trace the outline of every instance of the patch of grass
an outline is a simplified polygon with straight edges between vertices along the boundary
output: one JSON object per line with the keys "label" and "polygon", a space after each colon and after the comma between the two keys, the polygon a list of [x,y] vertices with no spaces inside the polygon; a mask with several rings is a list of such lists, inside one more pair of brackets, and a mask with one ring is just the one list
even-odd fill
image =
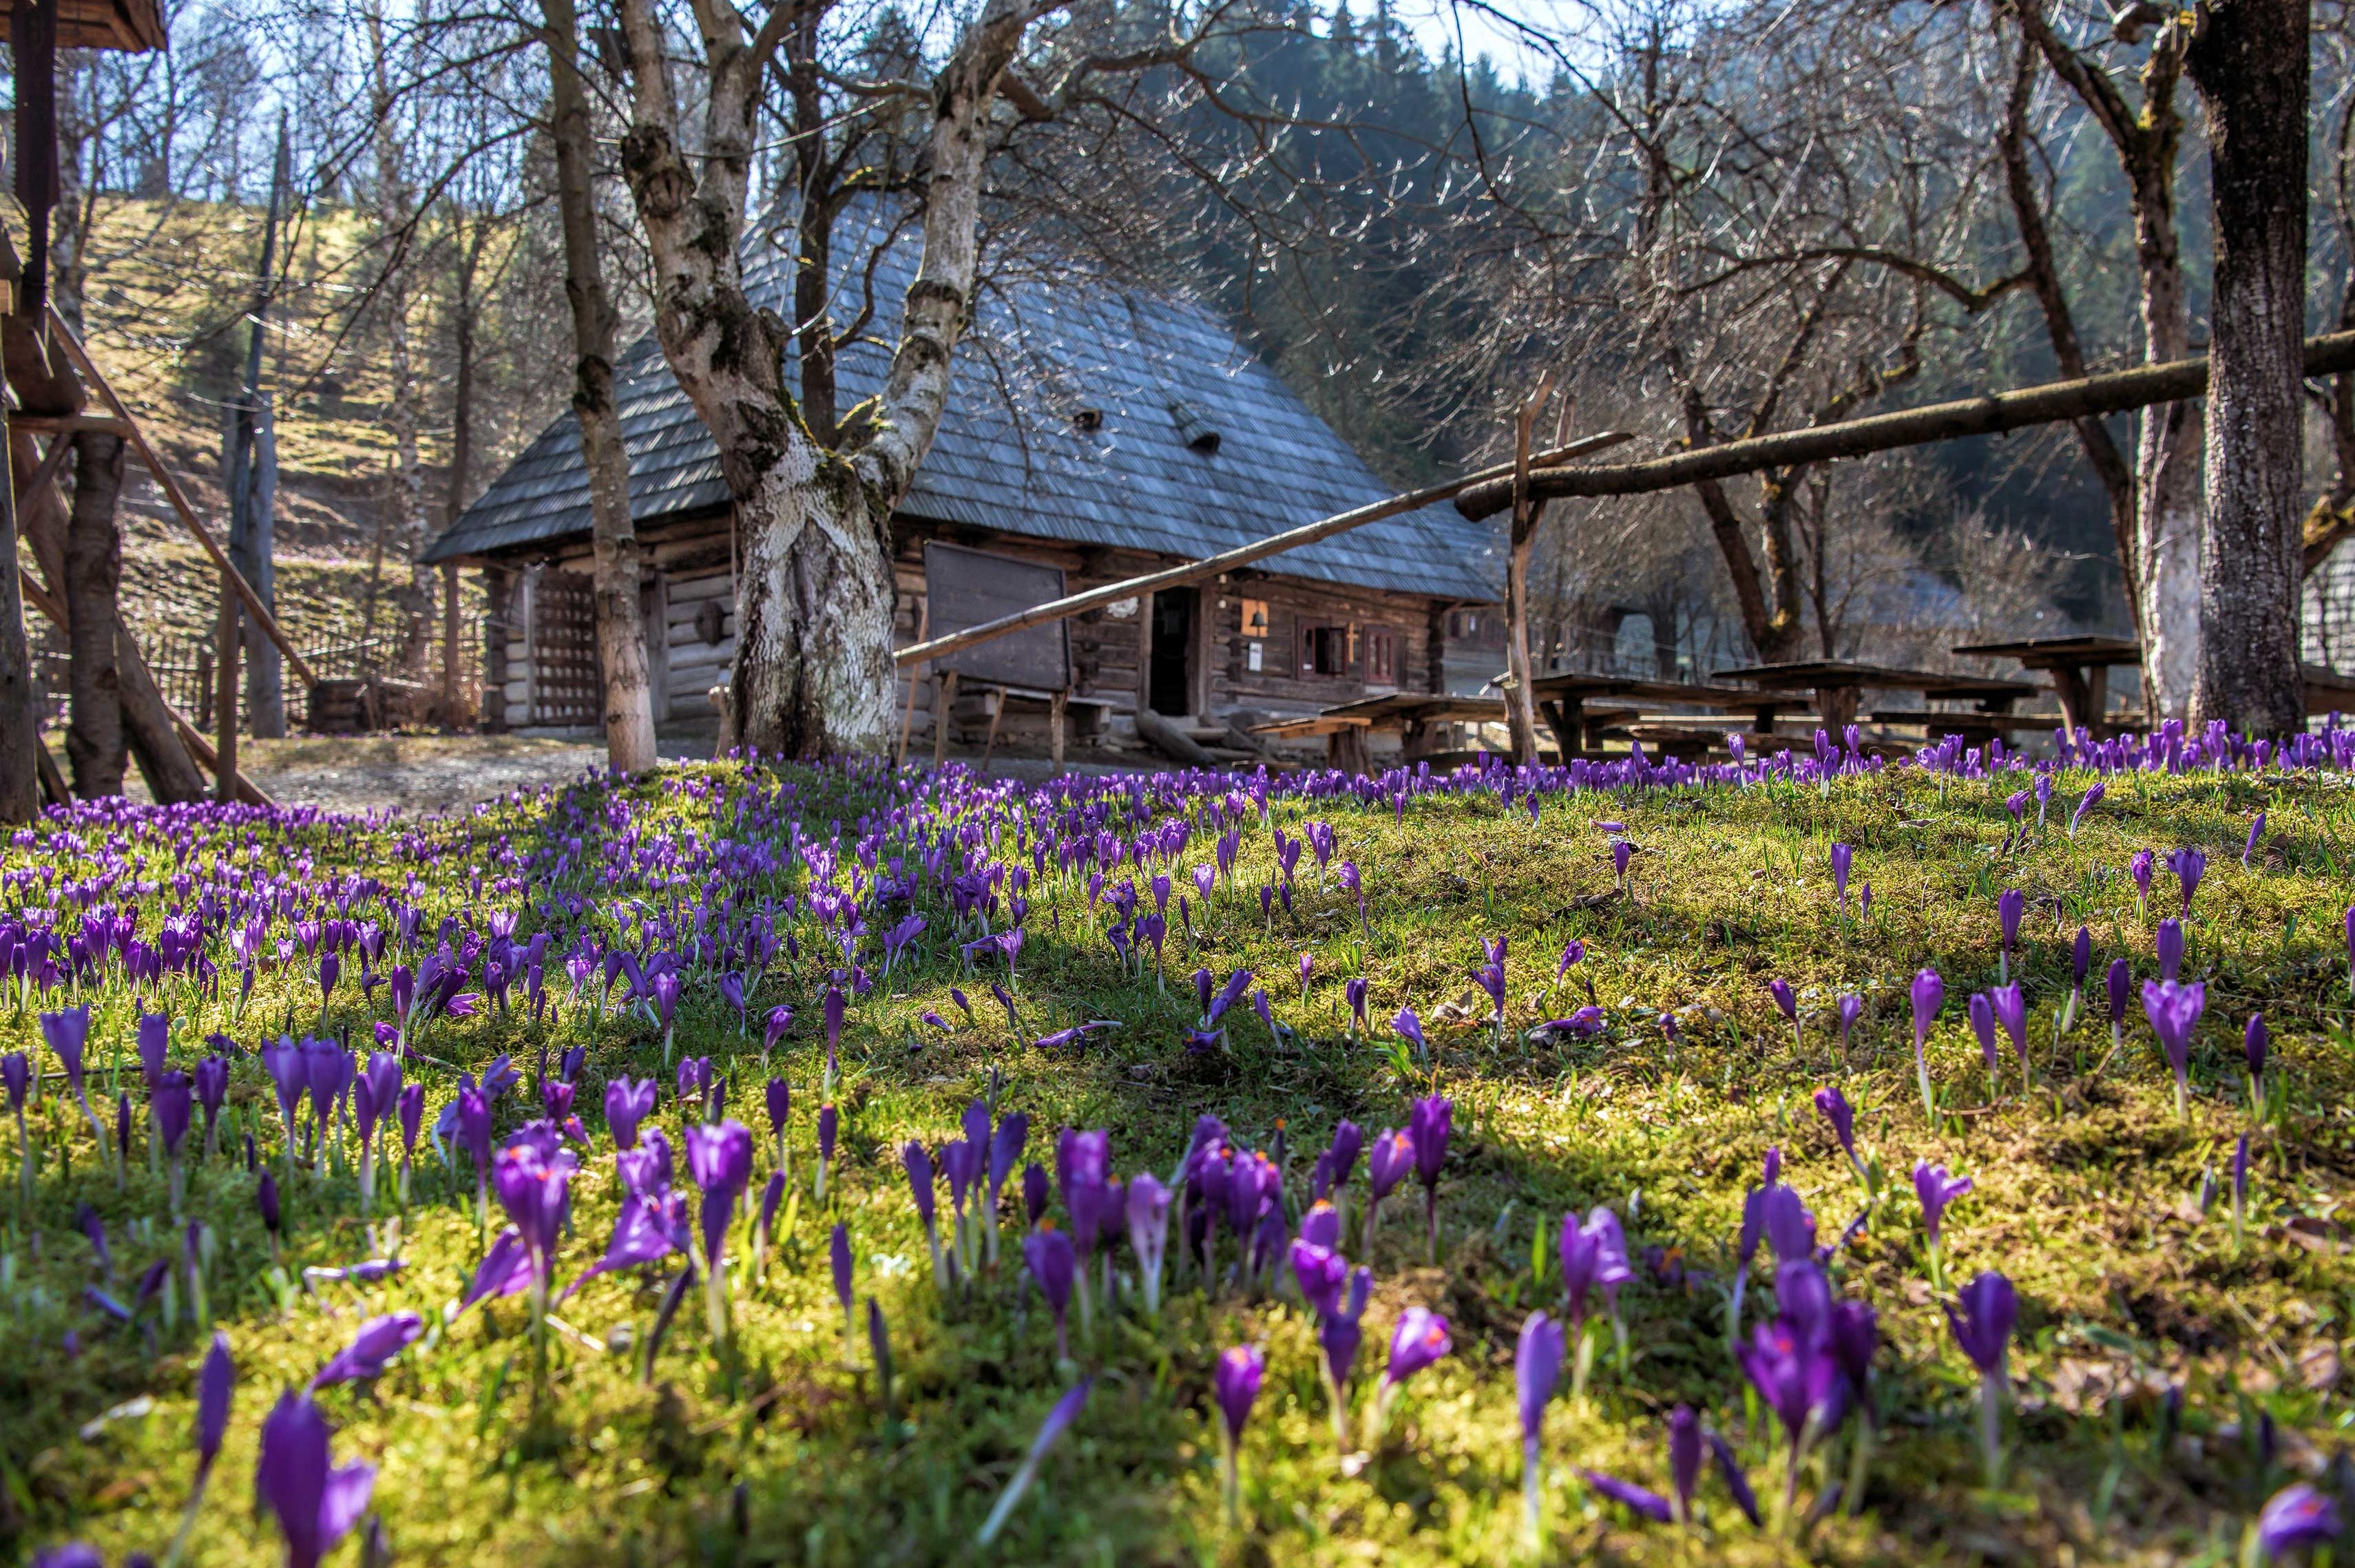
{"label": "patch of grass", "polygon": [[[1604,1330],[1589,1389],[1549,1414],[1546,1561],[2223,1560],[2269,1489],[2328,1461],[2350,1410],[2339,1369],[2355,1299],[2340,1212],[2350,1195],[2350,792],[2330,777],[2119,777],[2073,840],[2059,831],[2080,780],[2062,779],[2050,832],[2014,837],[1998,785],[1894,773],[1815,786],[1540,796],[1537,817],[1486,790],[1275,803],[1103,781],[1030,799],[954,775],[907,787],[697,767],[418,825],[89,816],[5,852],[6,901],[39,905],[112,864],[88,901],[140,908],[143,933],[195,891],[282,875],[312,901],[355,891],[354,919],[386,918],[356,875],[462,929],[545,898],[586,897],[609,937],[617,901],[645,912],[797,897],[794,937],[754,987],[749,1030],[698,970],[677,1006],[672,1055],[711,1057],[769,1171],[759,1016],[783,1001],[799,1021],[770,1065],[792,1083],[792,1218],[760,1278],[736,1280],[734,1361],[718,1355],[692,1293],[645,1385],[636,1371],[668,1272],[607,1275],[561,1305],[538,1397],[524,1296],[440,1322],[480,1260],[470,1175],[421,1147],[410,1207],[381,1199],[371,1235],[346,1170],[287,1181],[287,1275],[395,1251],[407,1266],[376,1286],[276,1285],[241,1156],[196,1171],[187,1207],[216,1232],[211,1300],[239,1360],[239,1403],[189,1562],[270,1562],[278,1548],[246,1500],[261,1414],[379,1311],[418,1310],[432,1327],[375,1385],[324,1392],[339,1454],[379,1465],[374,1505],[404,1562],[1449,1563],[1523,1561],[1512,1346],[1530,1308],[1559,1309],[1552,1236],[1565,1211],[1612,1206],[1638,1252],[1623,1368]],[[1367,1394],[1403,1306],[1445,1312],[1455,1353],[1412,1381],[1379,1453],[1337,1455],[1299,1296],[1178,1276],[1158,1323],[1130,1303],[1072,1332],[1075,1367],[1058,1368],[1047,1309],[1019,1275],[1020,1178],[1009,1181],[1000,1268],[943,1300],[898,1163],[903,1140],[941,1144],[996,1071],[1050,1170],[1057,1126],[1107,1127],[1117,1172],[1172,1172],[1200,1115],[1283,1158],[1295,1200],[1337,1118],[1386,1128],[1434,1087],[1456,1103],[1432,1264],[1412,1183],[1386,1206],[1358,1389]],[[119,1296],[180,1243],[136,1136],[122,1189],[54,1080],[30,1119],[41,1159],[31,1208],[11,1220],[0,1334],[0,1531],[16,1551],[78,1534],[119,1555],[164,1546],[187,1489],[196,1337],[186,1318],[109,1329],[80,1296],[103,1279],[74,1216],[88,1202],[106,1222]],[[1666,1492],[1665,1416],[1688,1403],[1733,1442],[1763,1496],[1780,1491],[1782,1438],[1727,1358],[1724,1301],[1745,1194],[1771,1147],[1829,1241],[1867,1202],[1809,1093],[1840,1085],[1885,1189],[1832,1267],[1839,1291],[1879,1309],[1881,1434],[1865,1496],[1792,1545],[1750,1528],[1710,1479],[1697,1544],[1605,1501],[1575,1475],[1589,1466]],[[850,1012],[841,1042],[841,1147],[826,1203],[809,1187],[825,1051],[818,1001],[840,949],[808,921],[806,861],[781,870],[787,822],[851,868],[861,813],[911,798],[932,805],[964,852],[1029,867],[1016,837],[1098,804],[1119,838],[1194,811],[1183,869],[1126,866],[1109,880],[1173,876],[1163,979],[1122,966],[1082,872],[1038,877],[1017,968],[1018,1029],[964,965],[938,878],[917,897],[932,929]],[[538,1052],[586,1048],[578,1109],[591,1130],[558,1277],[570,1280],[603,1251],[619,1197],[598,1105],[609,1077],[656,1075],[674,1145],[681,1120],[652,1019],[572,997],[559,933],[547,961],[552,1019],[518,1007],[433,1024],[420,1043],[430,1123],[466,1069],[509,1051],[527,1071],[500,1125],[519,1121]],[[1921,1157],[1974,1179],[1945,1226],[1949,1277],[2000,1268],[2022,1294],[2006,1477],[1987,1490],[1975,1452],[1976,1382],[1930,1290],[1909,1169]],[[2123,869],[2137,848],[2208,850],[2184,973],[2209,985],[2185,1120],[2137,1001],[2114,1053],[2100,976],[2114,956],[2150,977],[2155,923],[2179,901],[2164,872],[2145,912]],[[165,982],[182,1055],[216,1029],[244,1045],[319,1026],[314,976],[270,955],[242,1008]],[[1997,893],[2011,887],[2030,908],[2009,969],[2028,996],[2032,1084],[2006,1043],[1993,1105],[1965,1001],[1998,981]],[[1209,1380],[1220,1349],[1262,1343],[1268,1379],[1243,1443],[1241,1529],[1221,1520]],[[993,1551],[971,1540],[1050,1405],[1084,1370],[1094,1392]],[[825,1254],[834,1219],[853,1236],[857,1296],[882,1304],[898,1376],[888,1419],[863,1328],[847,1345]],[[1221,1051],[1186,1052],[1195,965],[1259,976],[1280,1030],[1237,1006]],[[1256,890],[1277,876],[1273,834],[1325,820],[1365,880],[1368,917],[1312,855],[1265,916]],[[119,978],[94,992],[93,1093],[137,1093],[132,997]],[[1342,982],[1363,976],[1376,1021],[1411,1003],[1433,1046],[1405,1074],[1348,1025]],[[1908,980],[1925,965],[1944,974],[1948,1004],[1926,1047],[1942,1113],[1928,1122],[1915,1091]],[[249,1059],[233,1074],[230,1124],[285,1176],[270,1083]],[[2269,1022],[2283,1104],[2253,1126],[2239,1040],[2251,1010]],[[2254,1171],[2244,1237],[2197,1196],[2247,1130]],[[1471,974],[1484,936],[1507,939],[1509,1028],[1499,1049]],[[1211,857],[1221,798],[1239,810],[1235,870],[1205,904],[1185,872]],[[362,998],[351,957],[325,1021],[364,1041],[387,997]],[[1826,860],[1849,843],[1871,914],[1839,913]],[[2075,1026],[2056,1031],[2081,923],[2095,956]],[[1586,1040],[1526,1037],[1593,997],[1605,1027]],[[1610,817],[1639,846],[1622,897],[1595,818]],[[1097,1018],[1123,1023],[1081,1050],[1039,1051],[1036,1038]],[[1765,989],[1776,977],[1800,997],[1797,1038]],[[768,847],[768,869],[709,849],[718,839]],[[1865,1005],[1844,1048],[1833,1008],[1850,992]],[[1845,1450],[1800,1482],[1802,1505],[1845,1466]],[[2246,871],[2238,857],[2257,808],[2269,831]],[[10,1044],[36,1049],[31,1009],[6,1018]]]}

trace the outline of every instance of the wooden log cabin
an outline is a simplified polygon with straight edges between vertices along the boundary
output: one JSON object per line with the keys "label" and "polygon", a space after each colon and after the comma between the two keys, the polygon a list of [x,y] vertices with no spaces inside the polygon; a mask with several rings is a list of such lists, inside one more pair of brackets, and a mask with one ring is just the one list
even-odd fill
{"label": "wooden log cabin", "polygon": [[[900,645],[1017,607],[1216,552],[1389,494],[1360,457],[1200,304],[1090,285],[1066,270],[1051,283],[999,283],[985,292],[938,436],[893,525]],[[1476,690],[1496,672],[1502,549],[1491,529],[1441,507],[1378,523],[1201,585],[1125,602],[1028,635],[1028,647],[974,649],[962,694],[950,700],[952,733],[1043,722],[1043,707],[1005,699],[1040,693],[990,660],[1042,670],[1036,688],[1061,680],[1071,731],[1082,748],[1131,735],[1139,706],[1187,721],[1199,738],[1228,733],[1231,721],[1300,715],[1382,691]],[[600,687],[590,595],[590,514],[575,424],[568,412],[549,426],[428,549],[425,560],[479,565],[489,581],[484,722],[512,731],[576,731],[599,721]],[[655,720],[667,733],[716,721],[709,688],[726,680],[734,654],[739,540],[715,450],[650,336],[629,348],[616,368],[635,521],[650,566],[645,592]],[[880,385],[896,308],[917,261],[913,229],[886,248],[873,276],[878,321],[843,354],[837,373],[845,409]],[[788,305],[791,276],[783,256],[747,256],[756,303]],[[910,727],[919,746],[932,745],[938,681],[916,680]],[[855,307],[867,246],[837,240]]]}

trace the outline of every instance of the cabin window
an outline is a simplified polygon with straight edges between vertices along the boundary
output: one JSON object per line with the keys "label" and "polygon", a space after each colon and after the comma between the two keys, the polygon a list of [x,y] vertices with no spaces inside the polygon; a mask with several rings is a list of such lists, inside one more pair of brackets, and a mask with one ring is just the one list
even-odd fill
{"label": "cabin window", "polygon": [[1395,629],[1386,626],[1377,626],[1369,629],[1366,635],[1366,677],[1369,684],[1394,686],[1398,683],[1397,639]]}
{"label": "cabin window", "polygon": [[1304,626],[1302,636],[1302,670],[1304,674],[1323,677],[1341,677],[1349,674],[1356,638],[1356,628],[1346,624]]}

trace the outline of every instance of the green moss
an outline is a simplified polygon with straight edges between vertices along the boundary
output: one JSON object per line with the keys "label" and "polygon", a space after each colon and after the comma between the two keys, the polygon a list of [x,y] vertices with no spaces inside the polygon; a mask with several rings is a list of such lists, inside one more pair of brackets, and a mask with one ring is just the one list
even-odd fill
{"label": "green moss", "polygon": [[[1664,1415],[1689,1402],[1736,1440],[1764,1494],[1778,1487],[1780,1438],[1746,1410],[1725,1353],[1721,1296],[1744,1191],[1770,1145],[1829,1235],[1859,1209],[1859,1189],[1807,1095],[1839,1083],[1891,1191],[1837,1272],[1881,1311],[1885,1433],[1861,1517],[1827,1520],[1806,1554],[1834,1562],[2173,1560],[2237,1544],[2263,1488],[2333,1453],[2350,1406],[2331,1380],[2355,1292],[2339,1228],[2355,1166],[2342,913],[2350,897],[2349,794],[2336,780],[2120,779],[2081,830],[2009,848],[1999,792],[1895,775],[1815,788],[1547,800],[1538,822],[1486,796],[1418,799],[1406,812],[1279,809],[1286,831],[1322,814],[1367,879],[1370,923],[1304,858],[1291,912],[1263,921],[1254,891],[1273,867],[1268,834],[1250,825],[1236,879],[1167,942],[1168,989],[1123,975],[1072,886],[1035,890],[1017,1038],[990,1004],[945,1040],[916,1019],[976,986],[949,955],[895,969],[846,1030],[837,1208],[892,1328],[898,1424],[886,1425],[862,1334],[847,1366],[809,1177],[821,1044],[806,1023],[776,1063],[794,1085],[795,1226],[736,1301],[741,1392],[734,1398],[691,1296],[646,1388],[635,1368],[661,1282],[602,1278],[561,1307],[546,1400],[535,1412],[521,1301],[475,1310],[411,1349],[374,1389],[327,1392],[340,1453],[378,1464],[378,1505],[406,1563],[1453,1563],[1518,1561],[1520,1467],[1510,1357],[1521,1317],[1557,1290],[1531,1275],[1532,1239],[1569,1209],[1610,1204],[1686,1278],[1628,1286],[1626,1370],[1603,1346],[1586,1400],[1557,1403],[1548,1426],[1550,1561],[1787,1561],[1705,1484],[1711,1527],[1695,1549],[1601,1502],[1573,1475],[1584,1464],[1665,1489]],[[938,1299],[895,1153],[904,1138],[943,1139],[996,1065],[1046,1163],[1059,1125],[1109,1126],[1118,1169],[1170,1171],[1197,1115],[1216,1111],[1252,1144],[1286,1140],[1295,1190],[1337,1117],[1392,1125],[1428,1083],[1347,1036],[1341,981],[1365,973],[1378,1019],[1412,1001],[1426,1022],[1457,1129],[1440,1197],[1443,1266],[1423,1260],[1418,1203],[1394,1199],[1381,1233],[1360,1379],[1369,1383],[1397,1308],[1419,1301],[1452,1317],[1456,1353],[1412,1383],[1380,1456],[1337,1460],[1299,1303],[1179,1284],[1159,1326],[1123,1311],[1074,1342],[1095,1392],[992,1555],[970,1538],[1071,1372],[1055,1368],[1047,1314],[1007,1266],[968,1296]],[[121,1193],[55,1093],[33,1118],[46,1153],[32,1213],[14,1221],[0,1346],[0,1529],[17,1550],[79,1533],[119,1555],[164,1546],[187,1489],[194,1335],[106,1333],[73,1300],[97,1276],[72,1215],[87,1200],[107,1217],[123,1289],[175,1240],[126,1229],[165,1201],[138,1158]],[[213,1304],[236,1345],[240,1403],[190,1562],[273,1562],[273,1538],[248,1501],[258,1417],[378,1311],[414,1308],[436,1323],[480,1258],[467,1178],[449,1185],[429,1154],[399,1230],[405,1271],[381,1286],[277,1293],[241,1161],[199,1171],[189,1205],[219,1232]],[[2004,1269],[2024,1296],[2011,1460],[2002,1492],[1983,1490],[1972,1444],[1973,1384],[1923,1278],[1919,1217],[1903,1174],[1923,1157],[1977,1181],[1946,1221],[1949,1270]],[[2171,878],[2143,915],[2122,869],[2135,848],[2207,848],[2186,965],[2211,986],[2185,1122],[2137,1008],[2112,1060],[2099,970],[2123,954],[2143,976]],[[550,1029],[503,1014],[436,1025],[421,1049],[453,1064],[588,1045],[583,1115],[608,1075],[661,1072],[662,1046],[641,1019],[572,1013]],[[2254,1219],[2244,1247],[2192,1200],[2243,1127],[2239,1027],[2257,1008],[2270,1022],[2288,1107],[2255,1136]],[[2028,988],[2037,1083],[2024,1095],[2007,1047],[2003,1102],[1990,1110],[1963,1001],[1998,975],[1997,891],[2030,901],[2014,974]],[[1244,1445],[1242,1531],[1221,1522],[1207,1398],[1214,1355],[1246,1338],[1266,1345],[1269,1380]],[[289,1268],[352,1263],[391,1245],[389,1200],[371,1247],[346,1174],[288,1185]],[[424,893],[429,919],[502,903],[468,885],[538,821],[530,804],[422,829],[446,853]],[[1226,1053],[1184,1053],[1195,963],[1261,975],[1288,1041],[1240,1008]],[[681,1002],[676,1045],[734,1073],[733,1110],[759,1122],[757,1041],[699,985]],[[195,1037],[314,1021],[308,975],[269,971],[240,1019],[168,997]],[[1945,973],[1949,1003],[1927,1053],[1952,1114],[1927,1126],[1914,1090],[1905,980],[1925,963]],[[287,852],[402,881],[401,835],[318,827]],[[561,1272],[570,1278],[602,1251],[615,1209],[611,1159],[586,1160]],[[1508,937],[1512,1035],[1497,1050],[1469,974],[1483,934]],[[1527,1045],[1518,1030],[1584,1003],[1590,981],[1609,1027],[1576,1045]],[[1846,841],[1874,896],[1869,923],[1838,917],[1825,859]],[[819,956],[808,944],[755,993],[815,1017]],[[2086,1016],[2053,1038],[2078,923],[2096,944]],[[274,1150],[275,1102],[250,1065],[238,1074],[232,1113]],[[1092,1017],[1125,1024],[1084,1051],[1039,1052],[1029,1039]],[[726,821],[671,787],[637,784],[634,797],[683,827]],[[1592,818],[1606,816],[1642,847],[1623,899]],[[2282,1467],[2265,1477],[2240,1436],[2261,1409],[2278,1425]],[[93,1035],[101,1081],[131,1016],[113,994]],[[1867,999],[1844,1058],[1829,1018],[1844,991]],[[1803,997],[1797,1042],[1764,989],[1780,976]],[[370,1015],[347,978],[330,1021],[364,1029]],[[2165,1445],[2158,1391],[2185,1389],[2181,1435]],[[2249,870],[2237,864],[2250,811],[2270,821]],[[1555,956],[1575,936],[1588,957],[1556,985]],[[811,830],[857,805],[840,796],[811,807]],[[33,1019],[7,1017],[8,1044],[31,1048]]]}

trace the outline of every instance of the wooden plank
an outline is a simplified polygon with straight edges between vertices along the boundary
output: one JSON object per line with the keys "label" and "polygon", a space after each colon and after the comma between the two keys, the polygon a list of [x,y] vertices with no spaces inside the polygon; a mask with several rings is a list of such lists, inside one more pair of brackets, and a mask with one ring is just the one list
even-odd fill
{"label": "wooden plank", "polygon": [[10,430],[40,434],[67,435],[81,432],[107,433],[126,437],[131,433],[130,426],[123,420],[106,416],[80,414],[43,414],[9,412],[5,423]]}

